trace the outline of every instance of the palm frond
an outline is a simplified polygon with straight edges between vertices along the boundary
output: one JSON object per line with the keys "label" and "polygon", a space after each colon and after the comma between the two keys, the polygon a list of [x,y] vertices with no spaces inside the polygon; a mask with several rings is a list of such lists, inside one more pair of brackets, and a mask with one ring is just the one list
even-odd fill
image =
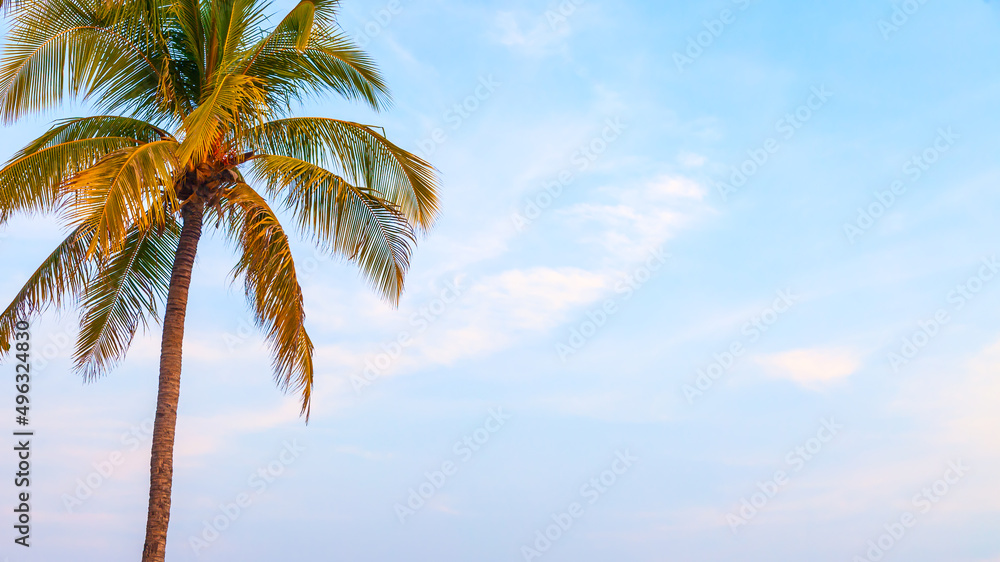
{"label": "palm frond", "polygon": [[373,287],[385,298],[394,304],[399,302],[415,240],[413,230],[404,216],[390,203],[368,189],[355,187],[339,176],[306,161],[283,156],[265,155],[253,158],[252,175],[267,186],[268,192],[283,196],[285,204],[293,213],[302,232],[311,237],[322,247],[355,262]]}
{"label": "palm frond", "polygon": [[47,212],[55,209],[68,179],[94,165],[109,154],[138,145],[139,141],[130,137],[104,137],[69,140],[55,144],[55,139],[44,135],[20,152],[0,170],[0,225],[12,214],[22,212]]}
{"label": "palm frond", "polygon": [[31,154],[44,148],[72,141],[102,137],[113,137],[134,139],[138,144],[169,139],[173,140],[173,136],[162,128],[135,118],[112,115],[98,115],[79,118],[71,118],[58,121],[44,134],[27,145],[15,155],[14,159]]}
{"label": "palm frond", "polygon": [[95,104],[110,113],[148,105],[153,93],[158,92],[162,79],[158,67],[128,35],[128,30],[117,27],[102,14],[102,2],[57,1],[30,3],[18,12],[8,38],[8,44],[0,61],[0,116],[8,124],[22,116],[57,106],[66,95],[94,100]]}
{"label": "palm frond", "polygon": [[94,234],[89,251],[103,257],[120,251],[130,227],[137,226],[143,229],[166,226],[170,217],[180,208],[174,190],[175,172],[178,168],[176,155],[178,142],[170,140],[162,140],[120,150],[104,157],[97,164],[72,177],[67,186],[67,197],[73,200],[67,204],[66,215],[72,224],[83,227]]}
{"label": "palm frond", "polygon": [[174,28],[166,30],[171,39],[171,47],[177,54],[175,63],[171,68],[174,73],[175,87],[186,91],[187,111],[192,111],[201,97],[202,85],[206,82],[205,43],[205,34],[202,18],[203,9],[200,0],[175,0],[170,4]]}
{"label": "palm frond", "polygon": [[424,230],[432,225],[438,211],[438,181],[434,169],[425,160],[398,147],[372,128],[352,122],[326,118],[290,118],[269,122],[251,129],[245,135],[245,149],[262,153],[292,157],[332,170],[342,175],[348,183],[367,188],[399,209],[405,217]]}
{"label": "palm frond", "polygon": [[247,184],[238,184],[228,194],[228,233],[238,246],[239,260],[233,271],[234,278],[243,278],[246,294],[257,323],[263,330],[272,350],[274,374],[281,389],[301,393],[302,411],[308,419],[314,374],[312,357],[313,345],[304,326],[305,316],[302,291],[299,284],[288,239],[279,221],[265,200]]}
{"label": "palm frond", "polygon": [[382,110],[391,105],[391,94],[374,61],[341,32],[329,26],[316,25],[308,18],[311,2],[303,2],[289,16],[294,18],[283,22],[248,55],[244,73],[266,79],[274,102],[303,101],[307,96],[321,97],[330,92],[351,100],[364,102],[375,110]]}
{"label": "palm frond", "polygon": [[261,24],[265,18],[265,4],[257,0],[227,0],[211,2],[209,10],[209,25],[207,61],[210,76],[216,72],[231,74],[237,72],[234,67],[257,38]]}
{"label": "palm frond", "polygon": [[180,228],[176,221],[170,220],[163,229],[146,229],[132,228],[126,236],[121,250],[95,264],[95,273],[87,283],[81,299],[81,327],[74,356],[76,368],[89,380],[98,377],[124,358],[140,324],[148,327],[148,320],[157,318],[159,304],[165,300],[170,281],[173,259],[180,238]]}
{"label": "palm frond", "polygon": [[309,40],[313,32],[314,23],[327,27],[332,25],[340,0],[302,0],[289,12],[275,28],[268,33],[244,54],[244,64],[241,73],[248,74],[259,57],[285,49],[290,45],[294,45],[295,49],[301,52],[308,46]]}
{"label": "palm frond", "polygon": [[179,151],[179,161],[182,166],[204,162],[215,151],[219,151],[222,138],[228,135],[239,135],[247,122],[251,124],[260,123],[263,119],[265,97],[260,80],[244,75],[225,75],[213,89],[206,99],[184,121],[185,136]]}
{"label": "palm frond", "polygon": [[18,10],[23,9],[26,5],[30,3],[30,0],[0,0],[0,9],[5,14],[16,13]]}
{"label": "palm frond", "polygon": [[15,325],[19,320],[41,313],[50,306],[60,307],[77,298],[82,292],[89,274],[89,267],[86,256],[89,239],[88,234],[79,228],[70,233],[64,241],[49,255],[29,278],[18,293],[0,316],[0,358],[8,351]]}

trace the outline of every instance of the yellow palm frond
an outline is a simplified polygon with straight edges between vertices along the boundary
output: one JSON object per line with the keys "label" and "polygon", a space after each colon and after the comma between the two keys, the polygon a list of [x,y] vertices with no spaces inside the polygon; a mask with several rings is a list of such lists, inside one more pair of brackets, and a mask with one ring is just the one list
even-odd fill
{"label": "yellow palm frond", "polygon": [[272,349],[274,372],[279,385],[287,391],[299,392],[302,400],[302,412],[308,419],[314,374],[312,357],[313,345],[304,327],[305,317],[302,291],[299,284],[288,239],[277,218],[265,200],[247,184],[238,184],[228,194],[228,229],[230,236],[238,246],[239,258],[233,273],[235,278],[243,278],[247,297],[258,324],[263,329]]}
{"label": "yellow palm frond", "polygon": [[306,96],[321,96],[329,91],[349,99],[363,101],[376,110],[387,108],[391,103],[391,96],[387,85],[374,62],[331,22],[337,2],[312,2],[307,0],[300,3],[263,39],[246,53],[241,73],[266,79],[273,103],[287,103],[293,100],[302,100]]}
{"label": "yellow palm frond", "polygon": [[42,148],[32,153],[19,156],[6,164],[0,171],[0,223],[6,221],[11,214],[19,212],[49,212],[55,210],[68,178],[88,168],[111,153],[139,145],[134,139],[119,137],[104,137],[69,141]]}
{"label": "yellow palm frond", "polygon": [[174,188],[178,143],[171,140],[162,140],[120,150],[103,158],[95,165],[74,176],[68,183],[66,197],[72,201],[67,204],[66,214],[71,223],[94,234],[88,252],[106,256],[121,250],[128,231],[134,225],[142,229],[165,226],[179,207]]}
{"label": "yellow palm frond", "polygon": [[165,130],[137,119],[114,116],[94,116],[60,121],[17,153],[0,171],[0,224],[12,213],[31,211],[49,211],[53,209],[65,187],[67,179],[91,167],[110,153],[163,138],[173,138]]}
{"label": "yellow palm frond", "polygon": [[220,146],[224,136],[239,135],[248,123],[254,125],[263,121],[266,97],[262,89],[263,85],[259,79],[243,75],[225,75],[218,82],[198,108],[185,118],[184,123],[185,136],[179,151],[179,161],[182,166],[201,163],[209,159]]}

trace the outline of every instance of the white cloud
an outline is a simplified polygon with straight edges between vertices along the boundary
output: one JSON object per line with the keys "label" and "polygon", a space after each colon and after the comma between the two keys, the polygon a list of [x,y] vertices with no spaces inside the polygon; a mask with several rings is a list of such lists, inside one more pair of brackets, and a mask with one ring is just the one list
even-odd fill
{"label": "white cloud", "polygon": [[860,362],[856,354],[852,350],[836,348],[815,348],[811,349],[802,349],[770,354],[755,356],[754,361],[763,367],[769,377],[788,380],[809,389],[821,389],[827,385],[850,376],[858,369]]}
{"label": "white cloud", "polygon": [[390,372],[412,371],[434,365],[447,365],[469,357],[491,353],[513,344],[527,335],[548,331],[565,321],[569,313],[596,300],[608,289],[611,277],[575,268],[538,268],[510,270],[481,279],[465,290],[462,298],[441,315],[441,319],[420,335],[403,356],[390,368]]}
{"label": "white cloud", "polygon": [[[416,312],[400,313],[395,327],[381,331],[381,337],[366,346],[318,346],[315,353],[319,384],[313,401],[324,404],[324,411],[331,411],[330,403],[351,402],[355,393],[351,376],[362,375],[368,365],[374,366],[380,379],[453,364],[461,360],[488,355],[550,330],[563,323],[577,310],[593,302],[610,289],[613,278],[609,273],[595,273],[576,268],[538,268],[506,270],[463,286],[461,298],[448,304],[440,300],[418,306],[422,313],[430,311],[431,316],[419,316]],[[403,334],[407,337],[407,344],[401,347],[396,343]]]}
{"label": "white cloud", "polygon": [[706,189],[686,176],[662,175],[635,188],[629,189],[607,187],[598,191],[605,199],[605,203],[581,203],[564,210],[559,213],[570,225],[580,228],[580,240],[603,247],[608,257],[618,262],[619,267],[626,266],[641,260],[651,251],[659,248],[681,230],[690,226],[700,217],[709,212],[710,208],[704,201]]}
{"label": "white cloud", "polygon": [[605,276],[574,268],[561,268],[557,269],[538,267],[533,269],[507,271],[486,280],[475,290],[475,297],[491,303],[494,308],[507,311],[511,327],[520,330],[536,330],[552,327],[562,312],[593,301],[604,291],[608,280]]}
{"label": "white cloud", "polygon": [[704,199],[706,192],[704,188],[696,182],[688,178],[681,176],[677,176],[663,175],[649,183],[647,187],[649,195],[655,199],[665,200],[673,198],[684,199],[690,199],[700,201]]}

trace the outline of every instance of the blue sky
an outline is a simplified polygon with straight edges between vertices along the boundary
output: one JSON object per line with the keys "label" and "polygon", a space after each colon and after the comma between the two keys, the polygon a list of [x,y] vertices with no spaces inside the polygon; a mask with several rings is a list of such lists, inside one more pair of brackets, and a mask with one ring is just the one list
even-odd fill
{"label": "blue sky", "polygon": [[[299,419],[295,400],[274,390],[266,347],[248,323],[240,289],[228,281],[233,257],[219,236],[204,239],[195,272],[185,351],[168,560],[517,560],[574,561],[887,560],[977,562],[1000,561],[1000,439],[1000,322],[997,132],[1000,128],[1000,11],[982,0],[901,2],[896,15],[890,1],[563,2],[501,2],[345,0],[340,23],[377,58],[393,89],[397,104],[380,115],[337,100],[309,105],[301,111],[383,125],[392,140],[425,154],[443,174],[443,211],[437,226],[421,241],[399,309],[380,303],[350,264],[315,257],[307,244],[297,245],[319,374],[310,425]],[[142,545],[148,481],[148,425],[155,409],[157,330],[137,339],[126,363],[106,378],[86,385],[68,367],[76,316],[48,314],[33,326],[41,359],[32,396],[36,431],[34,545],[28,554],[3,547],[10,560],[134,560]],[[35,217],[15,219],[4,230],[0,297],[8,299],[60,237],[59,224]],[[0,153],[11,155],[55,115],[5,130]],[[12,455],[0,455],[0,473],[13,473]],[[3,495],[0,507],[9,514],[13,495]]]}

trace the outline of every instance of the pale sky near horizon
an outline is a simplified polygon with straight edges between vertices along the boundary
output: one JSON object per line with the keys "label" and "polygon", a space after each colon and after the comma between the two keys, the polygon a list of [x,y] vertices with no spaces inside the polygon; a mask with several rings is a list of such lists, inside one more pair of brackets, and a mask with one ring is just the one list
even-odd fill
{"label": "pale sky near horizon", "polygon": [[[298,416],[297,400],[274,389],[266,346],[250,326],[240,287],[229,282],[233,255],[218,235],[204,238],[194,274],[185,346],[168,561],[344,560],[729,562],[792,561],[1000,562],[1000,221],[1000,141],[1000,11],[995,3],[973,0],[799,2],[766,0],[563,2],[547,2],[344,0],[340,22],[377,59],[394,93],[395,106],[380,115],[337,99],[309,104],[300,111],[382,125],[393,142],[422,153],[442,172],[442,215],[420,242],[399,309],[381,303],[349,263],[318,259],[304,242],[296,245],[318,373],[310,425]],[[136,561],[142,548],[148,485],[149,424],[155,408],[158,331],[137,337],[127,361],[105,378],[85,385],[69,366],[76,316],[48,314],[34,323],[37,374],[32,392],[34,517],[31,550],[13,546],[14,453],[0,453],[0,556],[12,561]],[[19,217],[1,232],[0,298],[5,304],[61,237],[55,220]],[[0,157],[7,159],[57,114],[8,128],[0,138]],[[13,410],[13,369],[5,362],[0,402]]]}

